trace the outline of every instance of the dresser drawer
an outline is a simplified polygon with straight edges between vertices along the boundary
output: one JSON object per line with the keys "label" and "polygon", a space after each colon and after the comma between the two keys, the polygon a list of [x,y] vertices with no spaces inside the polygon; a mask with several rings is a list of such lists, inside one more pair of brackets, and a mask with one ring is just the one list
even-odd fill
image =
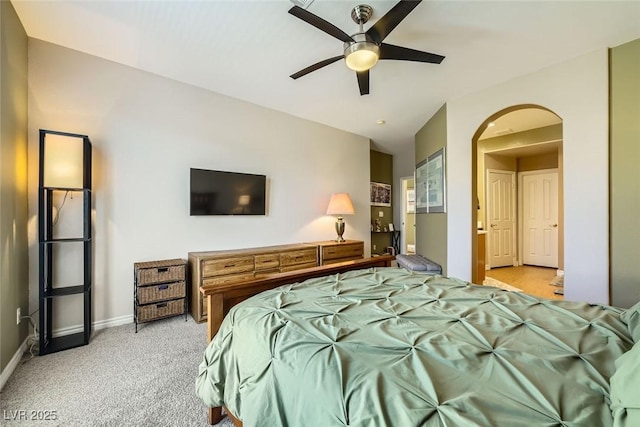
{"label": "dresser drawer", "polygon": [[317,263],[314,261],[312,262],[294,265],[284,266],[286,267],[281,267],[280,271],[283,272],[293,271],[302,269],[306,268],[310,268],[317,267]]}
{"label": "dresser drawer", "polygon": [[234,283],[246,281],[254,279],[254,275],[253,271],[246,273],[221,276],[210,277],[202,280],[202,285],[206,287],[207,286],[212,286],[230,283]]}
{"label": "dresser drawer", "polygon": [[286,270],[289,266],[293,266],[301,264],[308,264],[313,263],[317,266],[317,249],[314,247],[310,247],[312,248],[292,251],[281,253],[280,258],[280,264],[282,268],[282,271],[290,271]]}
{"label": "dresser drawer", "polygon": [[219,276],[254,271],[254,256],[241,256],[243,257],[238,257],[214,259],[204,260],[202,266],[202,276],[205,277]]}
{"label": "dresser drawer", "polygon": [[277,269],[280,265],[280,257],[278,253],[274,253],[270,254],[261,254],[255,256],[255,271],[264,270],[270,270]]}
{"label": "dresser drawer", "polygon": [[362,258],[363,256],[364,249],[362,244],[341,244],[343,245],[330,246],[322,247],[322,255],[321,257],[323,261],[326,261],[347,258],[345,259],[351,259]]}

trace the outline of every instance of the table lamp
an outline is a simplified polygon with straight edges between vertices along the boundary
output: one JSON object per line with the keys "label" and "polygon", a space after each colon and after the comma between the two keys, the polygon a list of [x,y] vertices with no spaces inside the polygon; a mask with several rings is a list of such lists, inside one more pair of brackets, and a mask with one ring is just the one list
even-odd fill
{"label": "table lamp", "polygon": [[335,226],[338,237],[335,241],[339,242],[344,242],[343,234],[345,229],[345,224],[343,219],[343,215],[355,213],[352,202],[348,193],[334,193],[331,197],[326,214],[329,215],[337,215],[337,219]]}

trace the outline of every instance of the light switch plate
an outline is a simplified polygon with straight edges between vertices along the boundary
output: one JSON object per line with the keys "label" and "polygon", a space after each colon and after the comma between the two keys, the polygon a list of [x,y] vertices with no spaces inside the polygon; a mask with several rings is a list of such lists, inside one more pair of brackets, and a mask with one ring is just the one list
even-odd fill
{"label": "light switch plate", "polygon": [[383,211],[379,211],[379,217],[384,217],[384,212]]}

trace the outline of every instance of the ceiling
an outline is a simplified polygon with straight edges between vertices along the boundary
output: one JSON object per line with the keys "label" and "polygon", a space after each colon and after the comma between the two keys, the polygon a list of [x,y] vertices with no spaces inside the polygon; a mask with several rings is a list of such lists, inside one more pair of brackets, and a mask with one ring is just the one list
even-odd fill
{"label": "ceiling", "polygon": [[[393,153],[401,145],[412,143],[417,130],[446,102],[554,64],[603,48],[613,47],[640,37],[640,1],[424,1],[386,38],[385,43],[446,55],[441,65],[381,60],[371,71],[371,95],[360,96],[355,75],[341,60],[295,81],[288,76],[308,65],[342,53],[341,42],[287,13],[292,3],[284,0],[234,1],[54,1],[11,0],[29,36],[90,54],[263,106],[371,138],[377,148]],[[358,30],[349,14],[358,1],[314,0],[307,9],[350,34]],[[396,1],[367,1],[375,10],[365,30],[386,13]],[[518,125],[504,124],[515,130]]]}

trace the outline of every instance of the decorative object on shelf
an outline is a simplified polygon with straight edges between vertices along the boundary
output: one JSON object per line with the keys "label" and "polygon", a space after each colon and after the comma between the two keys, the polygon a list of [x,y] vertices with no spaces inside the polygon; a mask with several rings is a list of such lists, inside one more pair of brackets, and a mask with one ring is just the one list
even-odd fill
{"label": "decorative object on shelf", "polygon": [[393,223],[389,223],[388,228],[389,231],[392,232],[395,230],[394,227]]}
{"label": "decorative object on shelf", "polygon": [[335,193],[332,194],[326,214],[329,215],[337,215],[337,219],[335,226],[338,237],[335,241],[340,242],[344,242],[345,240],[343,236],[345,228],[345,224],[343,219],[343,215],[350,214],[354,214],[355,212],[352,202],[348,193]]}
{"label": "decorative object on shelf", "polygon": [[[92,248],[91,199],[92,149],[89,136],[48,130],[40,130],[39,143],[38,237],[39,241],[39,354],[43,355],[79,346],[89,344],[91,330]],[[82,307],[76,311],[82,313],[82,331],[75,333],[53,337],[54,312],[61,309],[56,305],[66,299],[65,311],[75,311],[70,306],[75,300],[77,295],[82,296]],[[61,222],[63,208],[68,197],[73,200],[73,194],[80,194],[82,203],[75,203],[67,208],[73,210],[66,217],[71,219]],[[81,212],[81,223],[74,227],[73,208]],[[74,268],[77,263],[80,273],[77,278],[70,279],[68,272]],[[64,265],[61,259],[55,259],[65,250]],[[54,203],[55,198],[62,200],[57,208]],[[74,245],[81,245],[82,250],[73,250]],[[65,283],[77,280],[82,282],[73,284]],[[72,255],[81,253],[75,261]]]}
{"label": "decorative object on shelf", "polygon": [[446,211],[445,156],[445,152],[443,147],[416,165],[416,213],[443,213]]}
{"label": "decorative object on shelf", "polygon": [[372,206],[378,206],[391,207],[391,185],[382,183],[372,182],[370,184],[370,201]]}
{"label": "decorative object on shelf", "polygon": [[376,232],[380,232],[382,231],[381,226],[381,220],[378,218],[376,218],[375,221],[375,230]]}

